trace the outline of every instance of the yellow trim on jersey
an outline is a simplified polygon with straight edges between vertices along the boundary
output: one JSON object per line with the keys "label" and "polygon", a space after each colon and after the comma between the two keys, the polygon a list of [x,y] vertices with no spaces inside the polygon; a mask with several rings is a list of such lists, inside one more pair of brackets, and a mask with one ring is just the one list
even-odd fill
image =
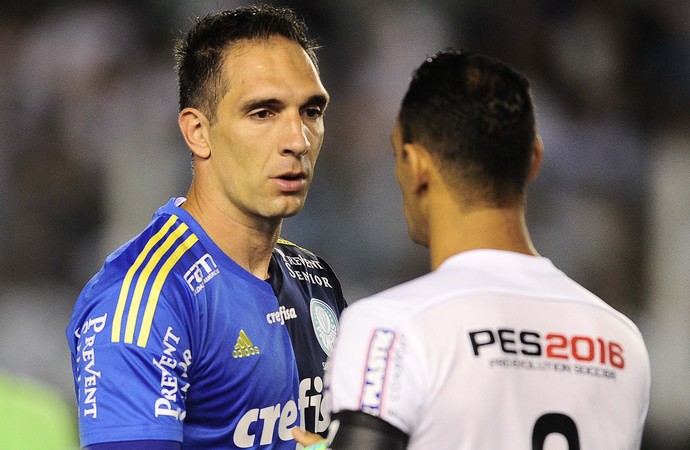
{"label": "yellow trim on jersey", "polygon": [[179,245],[162,266],[155,279],[148,298],[137,342],[137,346],[146,347],[159,297],[164,283],[170,271],[179,260],[199,239],[195,234],[191,234],[182,244]]}
{"label": "yellow trim on jersey", "polygon": [[285,239],[281,237],[279,237],[276,243],[277,244],[282,244],[286,245],[293,246],[304,251],[313,255],[313,252],[299,245]]}
{"label": "yellow trim on jersey", "polygon": [[164,255],[188,228],[186,224],[182,223],[173,231],[153,254],[140,274],[133,293],[131,299],[130,305],[127,317],[124,340],[125,343],[133,343],[133,337],[140,306],[145,288],[151,274]]}
{"label": "yellow trim on jersey", "polygon": [[131,283],[135,274],[146,258],[151,250],[162,238],[174,224],[179,217],[172,215],[168,221],[164,225],[155,235],[151,237],[128,271],[124,279],[120,292],[114,316],[111,337],[111,342],[120,342],[122,320]]}

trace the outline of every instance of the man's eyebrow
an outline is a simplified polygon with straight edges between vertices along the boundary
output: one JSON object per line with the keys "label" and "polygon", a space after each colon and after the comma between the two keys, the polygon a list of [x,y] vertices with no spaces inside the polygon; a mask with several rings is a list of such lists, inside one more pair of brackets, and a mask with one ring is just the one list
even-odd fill
{"label": "man's eyebrow", "polygon": [[320,107],[324,107],[328,104],[329,100],[328,96],[324,95],[315,95],[311,97],[305,102],[305,105],[315,105]]}
{"label": "man's eyebrow", "polygon": [[251,111],[255,109],[259,109],[284,105],[284,102],[276,98],[268,98],[266,99],[251,99],[242,104],[241,110],[246,111]]}
{"label": "man's eyebrow", "polygon": [[[269,108],[284,107],[285,102],[277,98],[267,98],[263,99],[251,99],[243,103],[240,110],[248,112],[256,109]],[[329,100],[328,96],[319,94],[310,97],[304,102],[304,106],[311,105],[315,105],[323,108],[328,104]]]}

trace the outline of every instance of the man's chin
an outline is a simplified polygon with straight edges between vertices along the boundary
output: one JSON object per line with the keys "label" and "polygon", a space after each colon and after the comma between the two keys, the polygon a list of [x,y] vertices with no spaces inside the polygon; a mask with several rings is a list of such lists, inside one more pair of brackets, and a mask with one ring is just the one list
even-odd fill
{"label": "man's chin", "polygon": [[297,202],[290,202],[290,204],[284,205],[280,208],[279,207],[275,218],[287,218],[292,217],[296,215],[302,211],[304,207],[304,200]]}
{"label": "man's chin", "polygon": [[281,218],[289,218],[295,216],[300,212],[301,212],[302,208],[299,208],[298,210],[287,212],[282,215],[281,214]]}

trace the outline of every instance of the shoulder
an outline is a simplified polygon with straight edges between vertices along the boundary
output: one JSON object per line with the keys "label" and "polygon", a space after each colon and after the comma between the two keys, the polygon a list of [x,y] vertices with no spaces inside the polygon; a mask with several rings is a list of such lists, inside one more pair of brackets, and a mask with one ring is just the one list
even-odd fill
{"label": "shoulder", "polygon": [[310,250],[281,238],[277,241],[274,251],[274,259],[279,267],[282,274],[283,289],[278,288],[276,292],[286,292],[290,290],[294,293],[305,293],[328,302],[338,311],[344,309],[347,304],[343,294],[339,279],[329,264],[323,259]]}
{"label": "shoulder", "polygon": [[99,317],[108,317],[108,322],[125,320],[131,308],[138,308],[142,310],[150,304],[149,308],[160,305],[163,298],[182,299],[192,299],[194,286],[188,273],[206,252],[197,235],[192,232],[187,224],[175,215],[156,215],[143,231],[112,253],[106,260],[102,267],[84,287],[78,298],[72,314],[73,326],[80,326],[83,321]]}
{"label": "shoulder", "polygon": [[293,256],[297,256],[300,255],[314,259],[322,259],[310,250],[283,238],[279,238],[276,244],[274,251],[280,254],[285,254]]}
{"label": "shoulder", "polygon": [[273,252],[281,264],[290,270],[294,269],[301,270],[309,270],[319,272],[324,272],[335,278],[335,273],[329,264],[322,258],[312,251],[287,240],[280,238],[277,242]]}
{"label": "shoulder", "polygon": [[354,332],[368,335],[375,329],[404,330],[410,331],[417,316],[427,308],[431,299],[428,292],[424,293],[424,287],[430,283],[428,275],[407,282],[350,303],[342,314],[341,321],[342,326],[341,331],[347,334],[352,330],[357,330]]}
{"label": "shoulder", "polygon": [[427,274],[384,290],[356,301],[349,306],[350,314],[366,315],[377,315],[394,316],[400,318],[413,315],[425,308],[435,299],[448,293],[448,286],[444,285],[436,271]]}
{"label": "shoulder", "polygon": [[155,217],[143,231],[108,256],[99,272],[86,285],[84,293],[105,290],[113,284],[120,284],[124,281],[137,282],[147,279],[162,281],[170,274],[185,269],[178,263],[183,259],[187,259],[196,255],[201,257],[205,252],[199,242],[199,237],[189,229],[188,225],[175,215],[160,215]]}

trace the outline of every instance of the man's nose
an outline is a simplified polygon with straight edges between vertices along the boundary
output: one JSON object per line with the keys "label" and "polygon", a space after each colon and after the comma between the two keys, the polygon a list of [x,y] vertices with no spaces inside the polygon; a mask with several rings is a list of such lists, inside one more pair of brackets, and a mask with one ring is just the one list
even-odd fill
{"label": "man's nose", "polygon": [[301,115],[297,115],[297,117],[292,117],[288,118],[285,128],[285,140],[282,146],[283,152],[289,153],[293,153],[299,157],[309,151],[311,145],[308,136],[308,128],[302,119]]}

